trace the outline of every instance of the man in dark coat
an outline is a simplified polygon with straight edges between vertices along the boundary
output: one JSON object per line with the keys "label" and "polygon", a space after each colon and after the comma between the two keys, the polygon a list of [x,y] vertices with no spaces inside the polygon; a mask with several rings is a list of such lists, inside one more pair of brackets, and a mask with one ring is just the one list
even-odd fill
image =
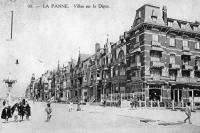
{"label": "man in dark coat", "polygon": [[27,103],[29,102],[26,102],[25,109],[26,119],[29,120],[29,116],[31,116],[31,108],[29,104]]}
{"label": "man in dark coat", "polygon": [[11,109],[10,106],[5,107],[2,111],[1,117],[3,120],[4,118],[7,123],[8,119],[12,117],[11,113]]}
{"label": "man in dark coat", "polygon": [[21,119],[22,122],[23,120],[23,118],[25,114],[25,108],[22,103],[21,101],[18,107],[19,115]]}

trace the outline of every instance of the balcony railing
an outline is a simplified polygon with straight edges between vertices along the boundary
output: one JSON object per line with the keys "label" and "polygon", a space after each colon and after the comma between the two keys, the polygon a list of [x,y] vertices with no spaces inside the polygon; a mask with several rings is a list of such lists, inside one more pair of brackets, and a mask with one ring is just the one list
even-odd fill
{"label": "balcony railing", "polygon": [[164,63],[156,61],[151,61],[150,64],[152,68],[163,68],[164,67]]}
{"label": "balcony railing", "polygon": [[182,47],[182,50],[185,51],[190,51],[190,48],[188,47]]}
{"label": "balcony railing", "polygon": [[161,42],[153,41],[151,42],[152,46],[155,46],[160,47],[161,46]]}
{"label": "balcony railing", "polygon": [[159,76],[152,76],[152,80],[157,81],[158,81],[162,78]]}
{"label": "balcony railing", "polygon": [[181,77],[177,77],[176,80],[177,82],[184,83],[196,83],[197,82],[197,78],[193,78]]}
{"label": "balcony railing", "polygon": [[183,64],[182,67],[183,70],[193,70],[193,66],[187,65],[188,64]]}
{"label": "balcony railing", "polygon": [[174,64],[169,64],[169,69],[180,69],[180,65]]}

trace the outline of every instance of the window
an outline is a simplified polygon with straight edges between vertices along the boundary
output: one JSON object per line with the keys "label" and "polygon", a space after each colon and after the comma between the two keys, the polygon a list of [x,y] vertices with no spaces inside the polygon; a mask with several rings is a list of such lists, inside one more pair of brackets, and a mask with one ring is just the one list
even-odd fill
{"label": "window", "polygon": [[173,26],[173,22],[172,21],[168,21],[168,26],[171,27]]}
{"label": "window", "polygon": [[153,37],[152,40],[158,42],[158,35],[154,34],[151,36]]}
{"label": "window", "polygon": [[198,27],[197,26],[193,26],[193,30],[196,31],[198,30]]}
{"label": "window", "polygon": [[141,17],[141,11],[138,11],[136,18],[136,19],[140,19]]}
{"label": "window", "polygon": [[157,20],[157,17],[154,16],[153,18],[152,16],[152,20],[155,21]]}
{"label": "window", "polygon": [[171,64],[175,64],[175,54],[171,54],[170,57],[170,62]]}
{"label": "window", "polygon": [[171,80],[175,80],[177,73],[177,71],[171,70],[170,72],[169,70],[169,75]]}
{"label": "window", "polygon": [[195,65],[198,66],[200,66],[200,59],[198,57],[195,61]]}
{"label": "window", "polygon": [[136,55],[135,57],[135,61],[136,63],[140,63],[140,55]]}
{"label": "window", "polygon": [[195,49],[200,49],[200,45],[199,42],[196,42],[195,45]]}
{"label": "window", "polygon": [[183,47],[188,47],[188,41],[184,40],[183,41]]}
{"label": "window", "polygon": [[150,74],[151,72],[151,77],[158,78],[160,77],[162,73],[161,70],[157,69],[151,69]]}
{"label": "window", "polygon": [[154,52],[156,51],[150,53],[151,59],[151,61],[158,61],[159,63],[161,55],[159,52]]}
{"label": "window", "polygon": [[186,27],[186,25],[185,24],[181,24],[181,29],[185,29]]}
{"label": "window", "polygon": [[175,38],[170,38],[170,46],[175,46]]}
{"label": "window", "polygon": [[157,16],[154,9],[153,11],[152,9],[152,13],[151,17],[153,21],[156,21],[157,20]]}
{"label": "window", "polygon": [[136,43],[139,43],[139,36],[140,35],[136,36]]}
{"label": "window", "polygon": [[182,70],[182,77],[189,78],[190,76],[190,71],[186,71]]}

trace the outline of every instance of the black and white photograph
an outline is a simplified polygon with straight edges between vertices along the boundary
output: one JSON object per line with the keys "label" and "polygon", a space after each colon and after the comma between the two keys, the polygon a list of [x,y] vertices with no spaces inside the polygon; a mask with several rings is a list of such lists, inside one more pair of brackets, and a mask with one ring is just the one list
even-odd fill
{"label": "black and white photograph", "polygon": [[200,7],[200,0],[155,0],[0,0],[0,122],[0,133],[200,133]]}

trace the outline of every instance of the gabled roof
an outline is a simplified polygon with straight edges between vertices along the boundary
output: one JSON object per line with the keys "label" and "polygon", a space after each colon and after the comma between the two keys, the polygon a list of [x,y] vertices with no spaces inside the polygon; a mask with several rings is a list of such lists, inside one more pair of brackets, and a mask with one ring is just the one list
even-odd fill
{"label": "gabled roof", "polygon": [[80,54],[80,60],[83,61],[89,58],[90,57],[92,56],[89,54]]}

